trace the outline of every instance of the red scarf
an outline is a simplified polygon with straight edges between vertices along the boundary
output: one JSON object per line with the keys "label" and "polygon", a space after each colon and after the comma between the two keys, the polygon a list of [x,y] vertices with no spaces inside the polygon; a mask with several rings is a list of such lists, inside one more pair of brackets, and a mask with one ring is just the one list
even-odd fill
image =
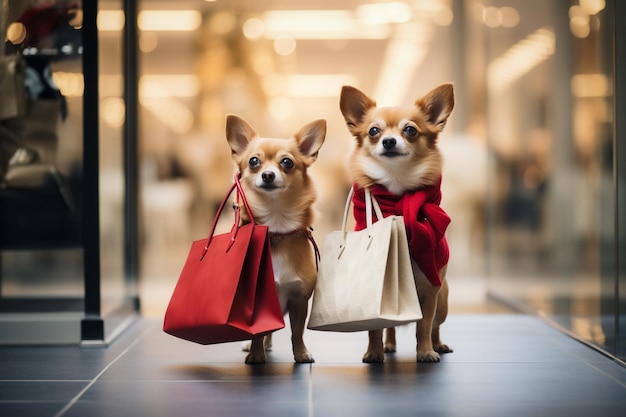
{"label": "red scarf", "polygon": [[[436,286],[441,286],[440,269],[447,264],[449,257],[449,249],[445,234],[450,218],[440,206],[441,197],[440,180],[438,184],[430,187],[412,192],[408,192],[400,196],[392,194],[384,186],[376,185],[369,190],[379,204],[384,217],[392,215],[403,216],[407,233],[410,255],[432,284]],[[352,201],[354,209],[354,215],[356,223],[355,230],[361,230],[366,228],[364,191],[355,184]],[[375,213],[373,222],[377,221]]]}

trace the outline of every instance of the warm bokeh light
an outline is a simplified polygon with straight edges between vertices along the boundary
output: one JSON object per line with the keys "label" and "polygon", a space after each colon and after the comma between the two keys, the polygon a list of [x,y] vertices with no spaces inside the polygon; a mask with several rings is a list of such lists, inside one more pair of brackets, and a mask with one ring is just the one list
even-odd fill
{"label": "warm bokeh light", "polygon": [[285,56],[290,55],[295,52],[297,45],[295,39],[287,35],[281,35],[274,40],[274,50],[278,55]]}
{"label": "warm bokeh light", "polygon": [[255,40],[260,38],[264,35],[265,27],[264,22],[258,18],[250,18],[244,22],[242,29],[244,36],[250,39]]}
{"label": "warm bokeh light", "polygon": [[125,17],[123,11],[117,10],[102,10],[98,12],[97,20],[97,24],[98,30],[103,31],[121,31],[124,27],[125,21]]}
{"label": "warm bokeh light", "polygon": [[25,40],[27,32],[25,26],[20,22],[13,22],[7,27],[6,34],[6,40],[16,45],[21,44]]}
{"label": "warm bokeh light", "polygon": [[84,87],[84,82],[82,73],[75,73],[71,72],[57,71],[52,74],[52,78],[54,82],[57,86],[63,95],[67,97],[79,97],[83,95]]}
{"label": "warm bokeh light", "polygon": [[119,97],[109,97],[101,99],[101,107],[100,109],[103,120],[108,124],[113,127],[119,127],[123,126],[125,119],[125,104],[123,99]]}
{"label": "warm bokeh light", "polygon": [[579,3],[582,10],[590,16],[595,15],[601,11],[607,6],[605,0],[579,0]]}

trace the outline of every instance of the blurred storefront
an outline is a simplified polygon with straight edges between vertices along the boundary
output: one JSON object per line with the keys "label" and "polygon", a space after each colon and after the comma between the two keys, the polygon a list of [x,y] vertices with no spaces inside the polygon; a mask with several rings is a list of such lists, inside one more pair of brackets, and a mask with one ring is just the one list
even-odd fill
{"label": "blurred storefront", "polygon": [[[137,142],[130,129],[134,125],[123,122],[133,108],[132,79],[135,50],[129,49],[124,24],[106,33],[97,29],[98,9],[96,2],[2,0],[1,19],[4,42],[0,131],[2,165],[0,172],[0,344],[106,344],[136,318],[139,306],[136,263],[133,259],[133,238],[137,223],[133,173],[132,150]],[[106,6],[123,15],[134,10],[120,1],[110,1]],[[16,112],[4,113],[9,103],[17,103]]]}
{"label": "blurred storefront", "polygon": [[[407,105],[442,81],[455,83],[456,106],[440,143],[445,158],[443,205],[453,219],[449,232],[452,256],[449,272],[453,310],[470,312],[488,296],[542,316],[595,347],[624,359],[624,307],[624,190],[624,137],[617,123],[620,57],[624,58],[616,43],[619,0],[454,0],[338,1],[162,0],[125,1],[100,0],[98,6],[99,220],[99,238],[102,299],[140,298],[144,316],[161,318],[191,241],[207,234],[216,204],[222,199],[234,170],[224,135],[226,114],[244,116],[262,135],[285,136],[312,119],[325,118],[328,122],[327,139],[313,172],[320,192],[315,237],[319,240],[338,226],[348,185],[343,167],[352,143],[337,106],[341,85],[352,84],[374,96],[381,105]],[[71,250],[2,250],[0,307],[16,298],[83,297],[83,248]],[[81,56],[49,62],[53,78],[67,103],[68,116],[54,127],[59,138],[55,166],[69,176],[84,169],[83,100]],[[9,24],[27,7],[42,4],[68,5],[78,2],[10,0]],[[8,36],[7,52],[24,49],[24,42]],[[0,309],[4,321],[14,317]]]}
{"label": "blurred storefront", "polygon": [[480,6],[484,25],[486,92],[485,123],[489,147],[488,203],[487,214],[489,292],[529,312],[541,315],[590,344],[623,358],[623,328],[624,300],[617,289],[623,286],[623,239],[618,230],[618,223],[624,220],[624,200],[618,189],[623,186],[623,159],[616,150],[624,146],[624,138],[616,136],[617,73],[615,63],[616,15],[615,2],[582,1],[496,1]]}

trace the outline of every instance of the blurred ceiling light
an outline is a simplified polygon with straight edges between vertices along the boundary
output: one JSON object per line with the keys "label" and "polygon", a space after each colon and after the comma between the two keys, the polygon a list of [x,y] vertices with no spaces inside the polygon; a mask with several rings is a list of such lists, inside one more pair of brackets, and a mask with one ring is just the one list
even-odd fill
{"label": "blurred ceiling light", "polygon": [[120,31],[124,28],[125,18],[123,11],[119,10],[99,10],[97,17],[97,24],[98,30],[103,31]]}
{"label": "blurred ceiling light", "polygon": [[327,31],[336,32],[348,29],[356,23],[352,13],[346,10],[275,10],[264,13],[264,20],[267,31],[271,33],[282,33],[292,31],[300,31],[304,32],[309,31]]}
{"label": "blurred ceiling light", "polygon": [[279,55],[283,56],[287,56],[292,54],[296,49],[296,41],[291,37],[287,35],[281,35],[276,37],[273,44],[274,51]]}
{"label": "blurred ceiling light", "polygon": [[356,14],[361,23],[369,25],[375,25],[393,23],[401,23],[408,22],[412,17],[412,11],[410,6],[404,2],[387,2],[385,3],[373,3],[360,5],[356,9]]}
{"label": "blurred ceiling light", "polygon": [[573,76],[571,80],[571,87],[573,95],[579,98],[606,97],[611,94],[610,84],[605,74],[599,73],[593,74],[578,74]]}
{"label": "blurred ceiling light", "polygon": [[202,22],[202,14],[196,10],[144,10],[139,13],[138,18],[138,26],[141,31],[193,31],[199,28]]}
{"label": "blurred ceiling light", "polygon": [[446,6],[449,2],[449,0],[413,0],[409,2],[413,5],[415,10],[416,10],[420,13],[427,13],[427,14],[435,12]]}
{"label": "blurred ceiling light", "polygon": [[591,16],[595,15],[604,9],[606,6],[605,0],[579,0],[580,6],[584,12]]}
{"label": "blurred ceiling light", "polygon": [[336,97],[344,85],[354,85],[358,83],[356,78],[352,75],[346,74],[301,74],[299,75],[288,75],[284,76],[276,75],[269,75],[263,78],[263,88],[266,93],[271,96],[302,97]]}
{"label": "blurred ceiling light", "polygon": [[157,75],[151,75],[147,74],[141,76],[139,82],[139,95],[142,97],[195,97],[200,91],[200,83],[197,76],[192,74],[179,74]]}
{"label": "blurred ceiling light", "polygon": [[25,40],[26,36],[26,29],[23,23],[19,22],[13,22],[7,27],[6,34],[6,40],[10,42],[15,45],[19,45]]}
{"label": "blurred ceiling light", "polygon": [[392,29],[387,25],[365,25],[357,20],[353,12],[346,10],[276,10],[267,12],[262,15],[264,27],[264,37],[273,39],[281,35],[288,35],[295,39],[383,39],[388,37]]}
{"label": "blurred ceiling light", "polygon": [[243,33],[246,38],[254,40],[258,39],[262,37],[265,30],[265,26],[263,21],[258,18],[250,18],[244,22],[243,27]]}
{"label": "blurred ceiling light", "polygon": [[555,35],[553,29],[545,27],[532,33],[511,47],[503,54],[489,64],[487,78],[490,90],[494,92],[500,91],[507,87],[528,72],[554,54],[555,46]]}

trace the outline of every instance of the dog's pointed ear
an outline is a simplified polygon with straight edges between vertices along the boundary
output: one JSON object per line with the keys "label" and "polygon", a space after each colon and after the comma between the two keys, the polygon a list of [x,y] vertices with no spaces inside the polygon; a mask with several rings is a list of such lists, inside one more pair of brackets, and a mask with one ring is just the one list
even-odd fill
{"label": "dog's pointed ear", "polygon": [[454,91],[452,83],[447,83],[439,86],[432,90],[423,97],[415,101],[415,105],[422,110],[427,117],[429,122],[436,126],[437,129],[441,132],[445,127],[447,120],[453,109],[454,105]]}
{"label": "dog's pointed ear", "polygon": [[359,90],[351,86],[344,86],[341,91],[340,102],[340,109],[350,132],[356,135],[357,131],[357,127],[361,122],[365,114],[372,108],[376,107],[376,102]]}
{"label": "dog's pointed ear", "polygon": [[228,115],[226,122],[226,137],[233,155],[239,155],[245,150],[249,143],[257,134],[250,126],[248,123],[239,117],[234,115]]}
{"label": "dog's pointed ear", "polygon": [[319,150],[324,142],[326,136],[327,126],[326,120],[320,119],[307,124],[298,131],[294,136],[298,144],[300,151],[308,160],[309,164],[314,162],[317,158]]}

